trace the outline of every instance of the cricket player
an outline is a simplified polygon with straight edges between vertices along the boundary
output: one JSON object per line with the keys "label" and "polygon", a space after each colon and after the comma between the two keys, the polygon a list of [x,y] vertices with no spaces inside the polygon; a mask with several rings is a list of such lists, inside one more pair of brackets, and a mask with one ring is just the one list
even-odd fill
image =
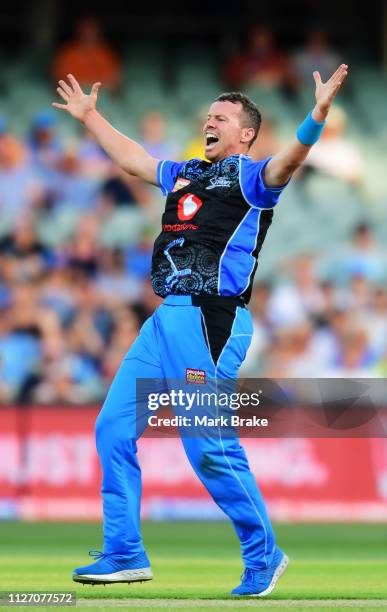
{"label": "cricket player", "polygon": [[[319,138],[331,105],[347,74],[348,67],[343,63],[325,84],[314,71],[316,105],[299,127],[293,142],[275,156],[256,162],[247,153],[260,132],[261,116],[256,104],[242,93],[223,93],[211,104],[203,130],[206,160],[196,159],[180,162],[154,159],[141,145],[120,133],[95,109],[100,83],[93,84],[90,94],[85,94],[72,74],[59,81],[58,92],[65,103],[53,103],[54,107],[65,111],[84,124],[112,159],[125,171],[159,187],[166,198],[161,231],[154,245],[151,276],[154,291],[165,301],[145,323],[118,370],[96,423],[96,442],[103,473],[102,490],[104,522],[104,552],[91,551],[95,563],[74,570],[73,580],[93,584],[150,580],[153,576],[142,540],[140,525],[141,473],[137,457],[136,398],[136,379],[186,379],[187,371],[206,375],[210,379],[235,379],[250,344],[253,330],[251,316],[246,306],[249,302],[259,254],[281,192]],[[220,429],[218,437],[181,437],[192,467],[217,504],[231,520],[240,541],[244,570],[240,584],[231,592],[237,596],[264,596],[270,593],[288,564],[288,558],[277,546],[261,495],[237,437],[223,438]]]}

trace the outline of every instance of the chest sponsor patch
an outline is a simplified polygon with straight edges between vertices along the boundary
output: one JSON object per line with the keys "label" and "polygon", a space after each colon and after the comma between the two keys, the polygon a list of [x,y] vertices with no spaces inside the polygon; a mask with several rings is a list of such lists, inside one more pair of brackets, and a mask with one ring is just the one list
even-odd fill
{"label": "chest sponsor patch", "polygon": [[201,207],[203,203],[201,199],[193,194],[188,193],[181,197],[178,202],[178,209],[177,213],[178,217],[181,221],[186,221],[192,219],[196,215],[198,211]]}
{"label": "chest sponsor patch", "polygon": [[186,368],[186,383],[197,384],[206,384],[206,372],[203,370],[196,369],[190,368]]}
{"label": "chest sponsor patch", "polygon": [[162,227],[163,231],[168,232],[179,232],[189,230],[196,231],[198,228],[198,226],[193,224],[177,223],[175,224],[163,224]]}
{"label": "chest sponsor patch", "polygon": [[187,179],[183,178],[177,178],[177,179],[174,186],[172,190],[174,192],[179,190],[185,187],[190,184],[191,181]]}

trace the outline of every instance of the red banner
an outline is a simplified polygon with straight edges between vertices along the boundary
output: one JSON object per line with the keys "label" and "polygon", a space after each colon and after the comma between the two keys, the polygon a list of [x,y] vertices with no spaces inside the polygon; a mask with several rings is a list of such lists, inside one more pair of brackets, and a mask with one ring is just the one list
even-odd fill
{"label": "red banner", "polygon": [[[0,518],[45,519],[95,519],[101,517],[100,482],[100,469],[94,441],[93,425],[98,412],[96,408],[74,407],[20,407],[0,409]],[[318,520],[387,521],[387,441],[383,439],[250,439],[242,440],[252,468],[273,518],[279,520]],[[139,441],[139,455],[143,476],[143,515],[152,518],[222,518],[222,514],[210,498],[190,466],[179,439],[145,438]]]}

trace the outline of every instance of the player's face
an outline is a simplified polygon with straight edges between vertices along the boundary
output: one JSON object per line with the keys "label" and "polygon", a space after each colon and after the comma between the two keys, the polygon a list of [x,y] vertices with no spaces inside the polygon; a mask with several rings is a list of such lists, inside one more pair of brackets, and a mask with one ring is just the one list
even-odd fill
{"label": "player's face", "polygon": [[247,135],[246,128],[242,126],[242,108],[240,103],[233,103],[229,101],[216,101],[211,106],[209,110],[207,120],[203,128],[203,132],[205,141],[205,154],[207,159],[214,162],[227,157],[233,154],[247,152],[248,144],[249,139]]}

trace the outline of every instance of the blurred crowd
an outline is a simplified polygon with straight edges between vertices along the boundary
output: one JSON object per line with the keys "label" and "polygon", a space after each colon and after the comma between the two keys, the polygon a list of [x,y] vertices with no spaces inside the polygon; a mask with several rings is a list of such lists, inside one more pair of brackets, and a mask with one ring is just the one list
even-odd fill
{"label": "blurred crowd", "polygon": [[[270,88],[280,87],[289,92],[311,82],[313,71],[319,70],[324,81],[337,69],[341,59],[340,54],[332,44],[325,29],[311,28],[308,32],[305,41],[290,53],[280,46],[272,29],[264,24],[253,25],[248,35],[244,35],[243,43],[225,59],[223,69],[224,82],[229,88],[236,89],[256,85]],[[52,74],[56,81],[71,73],[75,74],[82,85],[88,86],[97,81],[103,82],[104,86],[114,91],[118,91],[123,77],[123,71],[119,55],[114,47],[106,38],[98,21],[92,16],[85,16],[75,25],[73,36],[58,49],[54,59]]]}
{"label": "blurred crowd", "polygon": [[305,254],[283,264],[283,270],[278,272],[282,279],[278,281],[259,283],[255,286],[250,307],[253,314],[255,332],[250,350],[243,368],[244,375],[284,378],[387,377],[387,248],[376,241],[371,227],[363,223],[357,226],[350,241],[335,251],[327,248],[326,252]]}
{"label": "blurred crowd", "polygon": [[[99,402],[143,322],[161,302],[152,292],[149,276],[153,240],[159,230],[163,202],[158,190],[122,172],[108,158],[89,133],[80,131],[76,141],[66,144],[59,136],[54,110],[45,109],[37,113],[22,139],[9,131],[6,118],[0,116],[0,402]],[[335,253],[328,244],[326,252],[310,253],[285,262],[275,277],[255,285],[250,307],[254,318],[255,334],[242,374],[250,376],[298,377],[335,376],[387,376],[387,333],[386,248],[377,242],[372,226],[362,223],[353,229],[353,236]],[[340,61],[323,32],[312,32],[306,44],[289,60],[277,47],[271,30],[255,27],[245,49],[229,58],[224,68],[225,82],[238,89],[251,82],[284,87],[290,92],[317,67],[325,78]],[[75,39],[59,50],[54,65],[54,77],[73,72],[84,85],[100,79],[119,92],[121,73],[119,58],[104,40],[96,21],[89,19],[80,22]],[[328,128],[308,161],[307,170],[327,174],[354,186],[362,182],[362,158],[355,145],[345,138],[345,114],[338,108],[332,115]],[[182,159],[203,155],[200,118],[196,135],[186,142],[170,142],[166,117],[157,110],[144,114],[139,127],[139,140],[150,153],[159,159]],[[273,124],[266,120],[252,154],[256,160],[276,152],[280,146]],[[122,238],[106,239],[106,230],[114,219]],[[305,180],[302,173],[295,180]]]}
{"label": "blurred crowd", "polygon": [[272,29],[265,26],[259,25],[252,28],[243,47],[228,58],[224,68],[225,81],[232,88],[238,88],[254,85],[271,88],[280,87],[290,95],[296,89],[312,82],[312,75],[315,70],[320,71],[323,81],[327,80],[333,73],[341,62],[340,55],[331,44],[327,32],[317,29],[310,29],[305,42],[291,53],[286,52],[279,45]]}
{"label": "blurred crowd", "polygon": [[[100,399],[126,351],[135,337],[141,324],[160,302],[150,289],[149,275],[153,236],[157,232],[161,198],[155,189],[124,173],[112,163],[89,134],[83,134],[70,148],[64,146],[56,131],[56,118],[53,111],[45,110],[37,113],[26,139],[18,139],[8,131],[5,119],[1,119],[0,141],[0,397],[2,401],[73,402],[92,401]],[[163,133],[165,119],[153,111],[144,117],[142,123],[142,143],[149,149],[170,156]],[[113,242],[104,245],[101,236],[108,223],[119,211],[134,212],[129,218],[128,239],[122,249]],[[67,234],[62,233],[67,223]]]}

